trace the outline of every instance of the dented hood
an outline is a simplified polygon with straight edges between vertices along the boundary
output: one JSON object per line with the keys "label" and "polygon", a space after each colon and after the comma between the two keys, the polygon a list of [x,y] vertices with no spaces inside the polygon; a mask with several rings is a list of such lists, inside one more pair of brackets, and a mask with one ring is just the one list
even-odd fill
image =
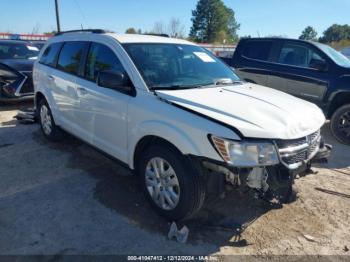
{"label": "dented hood", "polygon": [[287,139],[293,139],[302,137],[310,134],[321,128],[325,121],[325,118],[322,112],[316,105],[279,91],[270,88],[248,83],[229,86],[176,90],[157,90],[157,95],[163,99],[219,121],[238,129],[245,137],[256,138]]}

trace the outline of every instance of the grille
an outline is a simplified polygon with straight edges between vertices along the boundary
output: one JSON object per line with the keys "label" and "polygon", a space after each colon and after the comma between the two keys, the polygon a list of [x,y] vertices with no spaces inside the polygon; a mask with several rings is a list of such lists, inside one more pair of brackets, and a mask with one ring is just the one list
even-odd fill
{"label": "grille", "polygon": [[[275,141],[280,151],[280,155],[282,162],[288,166],[299,164],[312,158],[317,151],[319,147],[321,135],[320,137],[320,130],[310,135],[299,139],[289,140],[283,140]],[[285,152],[281,153],[281,149],[287,149],[291,149],[290,152]],[[301,148],[299,147],[305,145],[305,147]]]}
{"label": "grille", "polygon": [[295,147],[303,144],[307,143],[307,141],[306,137],[302,137],[304,138],[289,140],[281,140],[277,141],[278,148],[282,149],[283,148]]}
{"label": "grille", "polygon": [[22,94],[33,93],[34,91],[33,85],[32,72],[20,72],[23,74],[27,77],[21,88],[19,93]]}
{"label": "grille", "polygon": [[293,165],[294,164],[299,163],[307,159],[307,152],[305,151],[303,152],[301,152],[291,156],[286,157],[282,157],[282,161],[287,164],[289,165]]}

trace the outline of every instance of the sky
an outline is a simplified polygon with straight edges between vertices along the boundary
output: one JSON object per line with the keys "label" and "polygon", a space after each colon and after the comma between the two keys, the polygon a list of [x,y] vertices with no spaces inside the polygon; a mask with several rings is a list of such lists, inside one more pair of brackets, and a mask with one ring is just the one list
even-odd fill
{"label": "sky", "polygon": [[[281,35],[295,38],[299,36],[304,28],[309,25],[313,26],[320,35],[327,28],[334,23],[343,24],[350,23],[350,0],[224,0],[224,3],[235,11],[237,21],[242,25],[238,32],[239,36],[264,36]],[[167,24],[171,18],[179,18],[188,34],[191,27],[191,10],[195,9],[197,0],[59,0],[61,24],[61,30],[67,30],[85,28],[97,28],[108,29],[118,33],[123,33],[127,28],[132,27],[150,31],[153,27],[155,22],[162,22]],[[33,29],[40,32],[48,32],[56,29],[56,25],[54,5],[54,0],[0,0],[0,32],[23,33],[32,33]]]}

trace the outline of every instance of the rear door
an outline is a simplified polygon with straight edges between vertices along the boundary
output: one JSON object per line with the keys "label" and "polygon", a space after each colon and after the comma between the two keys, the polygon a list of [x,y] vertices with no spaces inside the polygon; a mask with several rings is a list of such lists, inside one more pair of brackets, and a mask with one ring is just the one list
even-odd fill
{"label": "rear door", "polygon": [[72,41],[70,42],[65,42],[60,52],[58,59],[56,68],[52,70],[52,74],[50,75],[51,81],[55,84],[51,91],[59,114],[61,126],[81,138],[91,143],[91,135],[79,125],[79,119],[80,103],[77,91],[76,82],[77,76],[81,75],[83,71],[82,59],[87,52],[88,42],[76,41]]}
{"label": "rear door", "polygon": [[[268,80],[268,85],[274,88],[272,82],[278,82],[282,84],[286,90],[285,91],[291,94],[316,103],[320,103],[326,93],[330,80],[330,75],[327,69],[327,58],[316,48],[311,44],[299,41],[292,41],[286,40],[282,45],[275,61],[276,65],[274,72],[274,75],[271,75]],[[326,64],[325,69],[323,70],[313,68],[312,64],[319,63],[321,61]]]}
{"label": "rear door", "polygon": [[34,73],[38,74],[33,79],[37,82],[33,85],[47,91],[46,96],[49,101],[52,113],[54,114],[54,118],[57,119],[59,116],[56,115],[56,109],[57,109],[55,101],[53,98],[53,91],[55,88],[55,82],[53,81],[54,77],[52,75],[53,68],[55,68],[57,64],[58,55],[62,47],[63,43],[59,42],[60,43],[53,43],[48,46],[44,51],[40,58],[39,63],[40,70],[33,71],[33,75]]}
{"label": "rear door", "polygon": [[267,83],[268,76],[270,73],[270,64],[268,63],[273,50],[274,43],[270,40],[261,40],[255,39],[253,40],[243,40],[244,42],[241,48],[239,56],[239,62],[234,65],[236,72],[240,77],[241,79],[246,81],[251,82],[262,85],[266,85]]}

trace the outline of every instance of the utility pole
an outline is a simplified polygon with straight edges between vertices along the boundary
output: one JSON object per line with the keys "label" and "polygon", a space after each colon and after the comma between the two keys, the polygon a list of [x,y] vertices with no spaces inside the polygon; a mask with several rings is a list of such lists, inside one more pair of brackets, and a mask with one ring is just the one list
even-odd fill
{"label": "utility pole", "polygon": [[58,4],[58,0],[55,0],[55,6],[56,14],[57,30],[58,33],[61,32],[60,23],[59,13]]}

